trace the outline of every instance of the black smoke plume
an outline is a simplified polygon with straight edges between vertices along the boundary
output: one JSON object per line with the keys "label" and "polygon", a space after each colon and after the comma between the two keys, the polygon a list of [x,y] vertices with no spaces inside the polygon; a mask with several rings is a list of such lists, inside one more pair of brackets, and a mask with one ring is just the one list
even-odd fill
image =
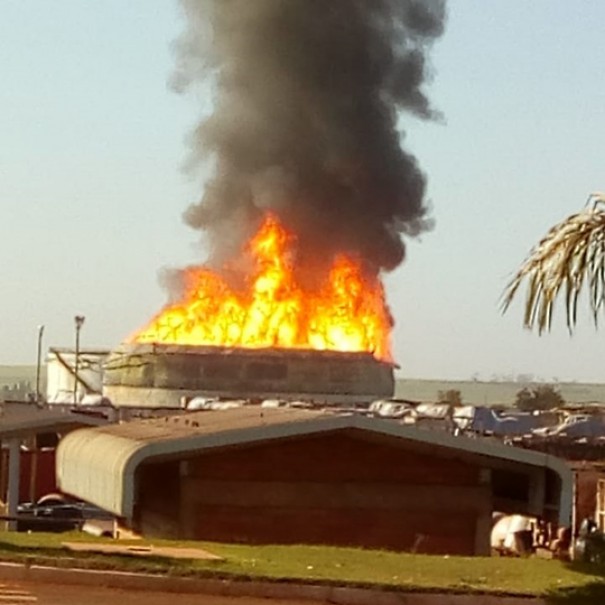
{"label": "black smoke plume", "polygon": [[397,127],[402,111],[427,120],[437,116],[422,88],[430,72],[426,54],[432,42],[444,32],[445,0],[181,0],[188,28],[177,44],[177,68],[174,85],[180,90],[210,83],[213,96],[211,112],[200,122],[192,137],[192,164],[210,161],[214,173],[206,185],[202,199],[187,210],[184,218],[189,225],[208,233],[215,260],[228,258],[257,227],[260,216],[270,209],[299,235],[298,260],[301,264],[330,261],[336,251],[360,255],[371,272],[395,268],[405,256],[404,236],[413,236],[431,227],[425,202],[426,179],[415,158],[402,147],[403,134]]}

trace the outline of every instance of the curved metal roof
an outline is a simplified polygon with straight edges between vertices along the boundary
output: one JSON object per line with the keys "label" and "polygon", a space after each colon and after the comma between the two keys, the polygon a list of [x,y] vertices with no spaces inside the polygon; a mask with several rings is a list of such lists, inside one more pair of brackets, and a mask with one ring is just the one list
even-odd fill
{"label": "curved metal roof", "polygon": [[393,421],[367,417],[355,414],[341,414],[285,408],[270,409],[251,407],[211,412],[198,412],[74,431],[62,439],[57,450],[57,474],[59,486],[62,491],[82,498],[119,516],[128,518],[132,516],[134,501],[134,477],[137,467],[146,460],[177,456],[181,454],[189,455],[211,449],[349,429],[355,429],[439,448],[449,449],[488,460],[504,460],[522,465],[549,469],[559,475],[561,482],[559,517],[562,524],[567,524],[571,513],[572,472],[562,460],[545,454],[477,439],[473,439],[401,425]]}
{"label": "curved metal roof", "polygon": [[69,410],[59,409],[40,409],[34,404],[0,404],[0,439],[21,438],[45,432],[62,432],[85,426],[98,426],[107,423],[106,419]]}

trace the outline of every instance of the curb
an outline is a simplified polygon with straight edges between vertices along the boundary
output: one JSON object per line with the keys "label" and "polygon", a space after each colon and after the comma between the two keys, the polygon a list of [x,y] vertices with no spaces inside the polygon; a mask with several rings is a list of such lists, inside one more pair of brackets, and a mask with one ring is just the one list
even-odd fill
{"label": "curb", "polygon": [[139,573],[50,567],[34,565],[30,566],[16,563],[0,563],[0,580],[16,581],[51,584],[92,586],[130,590],[191,594],[203,594],[227,597],[251,597],[273,599],[305,600],[336,605],[546,605],[541,598],[488,595],[473,595],[438,593],[411,593],[365,588],[342,587],[263,581],[247,581],[224,579],[181,578]]}

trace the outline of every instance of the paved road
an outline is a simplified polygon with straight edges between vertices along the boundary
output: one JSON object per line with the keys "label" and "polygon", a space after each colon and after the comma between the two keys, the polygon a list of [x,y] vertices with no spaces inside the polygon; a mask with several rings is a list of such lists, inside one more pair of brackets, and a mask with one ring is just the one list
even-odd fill
{"label": "paved road", "polygon": [[[45,584],[14,582],[0,583],[0,605],[144,605],[303,605],[301,601],[281,601],[251,598],[234,598],[200,595],[131,591],[95,587]],[[304,605],[310,605],[307,600]]]}
{"label": "paved road", "polygon": [[0,604],[4,605],[15,604],[19,603],[25,605],[31,603],[36,603],[38,600],[36,596],[24,586],[11,583],[0,583]]}

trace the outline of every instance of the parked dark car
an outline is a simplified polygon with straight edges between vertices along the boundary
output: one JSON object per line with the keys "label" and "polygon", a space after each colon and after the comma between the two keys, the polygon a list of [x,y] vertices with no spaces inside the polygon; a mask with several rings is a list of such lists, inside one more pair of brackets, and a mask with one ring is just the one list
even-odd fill
{"label": "parked dark car", "polygon": [[67,504],[39,505],[31,503],[19,505],[17,514],[18,518],[17,523],[17,531],[23,532],[32,531],[57,533],[76,530],[80,529],[84,521],[84,516],[82,507],[75,504]]}
{"label": "parked dark car", "polygon": [[58,533],[77,530],[82,530],[99,535],[105,535],[109,536],[113,534],[112,530],[114,517],[109,513],[93,505],[82,502],[73,502],[52,499],[39,503],[26,503],[19,506],[18,511],[17,530],[25,532],[29,531]]}

